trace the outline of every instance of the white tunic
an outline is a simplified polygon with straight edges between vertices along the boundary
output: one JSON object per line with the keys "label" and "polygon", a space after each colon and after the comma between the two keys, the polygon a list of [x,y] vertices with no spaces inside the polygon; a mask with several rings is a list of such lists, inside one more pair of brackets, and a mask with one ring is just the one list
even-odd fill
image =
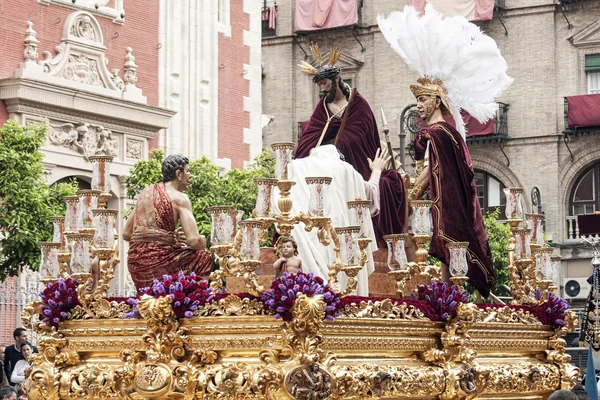
{"label": "white tunic", "polygon": [[[328,196],[329,202],[329,211],[325,215],[331,218],[333,227],[347,226],[351,224],[347,205],[347,201],[351,201],[358,198],[367,199],[372,196],[378,197],[378,185],[370,182],[365,182],[360,174],[349,164],[341,160],[338,152],[334,145],[324,145],[314,149],[310,156],[292,161],[289,167],[289,177],[297,183],[292,189],[290,196],[293,202],[292,215],[298,215],[301,211],[308,212],[310,190],[304,178],[309,177],[331,177],[332,181],[330,185]],[[292,234],[298,245],[299,258],[302,260],[303,272],[311,272],[327,281],[329,268],[335,260],[335,254],[333,250],[333,243],[326,247],[319,242],[314,228],[311,232],[304,231],[304,224],[299,224],[293,229]],[[369,217],[369,237],[373,240],[367,249],[368,262],[359,274],[358,281],[357,294],[361,296],[368,296],[368,277],[374,270],[372,252],[377,247],[371,220]],[[277,201],[280,195],[276,187],[272,197],[272,209],[278,212]],[[339,273],[340,287],[344,288],[346,284],[345,274]],[[370,188],[367,195],[365,187]]]}

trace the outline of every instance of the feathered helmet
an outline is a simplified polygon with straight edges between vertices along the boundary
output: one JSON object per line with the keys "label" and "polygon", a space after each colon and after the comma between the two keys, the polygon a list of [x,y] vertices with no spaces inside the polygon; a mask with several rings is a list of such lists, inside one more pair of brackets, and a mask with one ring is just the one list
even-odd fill
{"label": "feathered helmet", "polygon": [[495,98],[512,83],[512,79],[506,74],[507,64],[493,39],[482,33],[478,27],[459,16],[445,18],[433,8],[432,4],[426,4],[424,15],[420,16],[414,7],[406,6],[403,12],[394,12],[387,18],[378,16],[378,24],[382,33],[393,49],[419,77],[417,85],[410,86],[412,93],[417,97],[423,94],[439,96],[443,104],[455,120],[457,129],[464,138],[467,133],[459,110],[463,109],[479,121],[483,123],[494,116],[497,108]]}
{"label": "feathered helmet", "polygon": [[313,75],[313,83],[323,79],[333,79],[341,74],[341,69],[335,65],[342,53],[336,48],[330,49],[328,62],[324,66],[322,56],[318,44],[311,42],[310,48],[311,50],[313,61],[318,65],[318,69],[311,64],[305,61],[301,61],[298,65],[301,69],[301,71],[310,75]]}

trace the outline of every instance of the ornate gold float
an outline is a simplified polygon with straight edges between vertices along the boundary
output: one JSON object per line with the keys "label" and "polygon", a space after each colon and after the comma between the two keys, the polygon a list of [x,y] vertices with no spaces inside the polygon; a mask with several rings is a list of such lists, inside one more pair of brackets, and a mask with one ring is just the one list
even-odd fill
{"label": "ornate gold float", "polygon": [[[107,298],[106,291],[118,262],[114,248],[91,248],[92,255],[98,264],[99,278],[97,284],[85,285],[86,274],[77,270],[82,282],[78,290],[79,305],[73,308],[66,319],[53,327],[39,320],[37,316],[42,313],[40,300],[30,304],[24,312],[23,323],[40,334],[39,349],[25,385],[32,400],[75,399],[425,399],[544,399],[556,389],[573,387],[579,372],[566,353],[564,336],[576,327],[577,319],[570,310],[563,315],[563,325],[544,324],[542,302],[534,294],[539,276],[528,272],[535,259],[517,260],[515,255],[517,223],[513,226],[510,253],[511,283],[519,305],[458,303],[447,319],[432,318],[425,305],[416,300],[345,297],[335,321],[327,320],[325,296],[297,294],[289,321],[276,320],[257,296],[226,294],[200,307],[191,318],[177,318],[169,297],[142,296],[137,306],[141,319],[123,319],[131,307],[122,300]],[[216,290],[222,277],[237,276],[244,278],[251,293],[260,294],[253,259],[241,255],[254,245],[242,246],[242,240],[251,241],[274,220],[263,216],[226,233],[232,240],[224,244],[212,238],[221,268],[213,276]],[[332,241],[336,248],[336,270],[348,272],[350,278],[364,263],[364,244],[359,246],[356,266],[340,255],[339,234],[324,216],[291,216],[290,180],[280,179],[282,215],[272,216],[288,235],[294,223],[304,222],[307,229],[317,228],[322,242]],[[398,268],[416,276],[433,270],[419,253],[419,263]],[[221,212],[234,218],[232,209],[221,207],[211,213]],[[61,265],[67,262],[66,250],[61,247]],[[107,228],[112,233],[110,223],[102,222],[105,241]],[[398,291],[404,291],[405,272],[402,276]],[[114,215],[109,212],[95,211],[96,216]],[[248,238],[242,239],[242,230],[247,230]],[[58,247],[42,244],[43,249]]]}

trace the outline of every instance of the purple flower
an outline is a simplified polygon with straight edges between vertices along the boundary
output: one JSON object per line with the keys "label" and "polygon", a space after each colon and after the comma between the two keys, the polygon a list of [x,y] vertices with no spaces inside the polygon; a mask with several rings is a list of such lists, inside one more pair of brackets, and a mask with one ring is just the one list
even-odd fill
{"label": "purple flower", "polygon": [[193,312],[189,311],[186,311],[184,314],[185,317],[187,318],[191,318],[193,316]]}

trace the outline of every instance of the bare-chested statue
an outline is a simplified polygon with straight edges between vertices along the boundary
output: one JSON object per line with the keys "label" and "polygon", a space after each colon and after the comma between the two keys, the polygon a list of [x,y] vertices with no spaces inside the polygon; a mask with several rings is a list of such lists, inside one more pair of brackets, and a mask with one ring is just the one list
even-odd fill
{"label": "bare-chested statue", "polygon": [[[193,215],[191,203],[187,195],[183,193],[187,188],[191,175],[189,171],[189,160],[185,157],[177,155],[170,155],[162,163],[163,182],[148,186],[140,192],[135,208],[126,223],[122,237],[129,242],[128,267],[133,281],[138,289],[152,285],[154,279],[161,279],[164,274],[174,274],[181,270],[187,273],[195,272],[200,275],[206,275],[210,273],[213,263],[213,258],[210,252],[206,250],[206,240],[198,231],[197,224]],[[181,231],[186,240],[182,240],[180,236]],[[182,228],[176,228],[180,221]]]}

